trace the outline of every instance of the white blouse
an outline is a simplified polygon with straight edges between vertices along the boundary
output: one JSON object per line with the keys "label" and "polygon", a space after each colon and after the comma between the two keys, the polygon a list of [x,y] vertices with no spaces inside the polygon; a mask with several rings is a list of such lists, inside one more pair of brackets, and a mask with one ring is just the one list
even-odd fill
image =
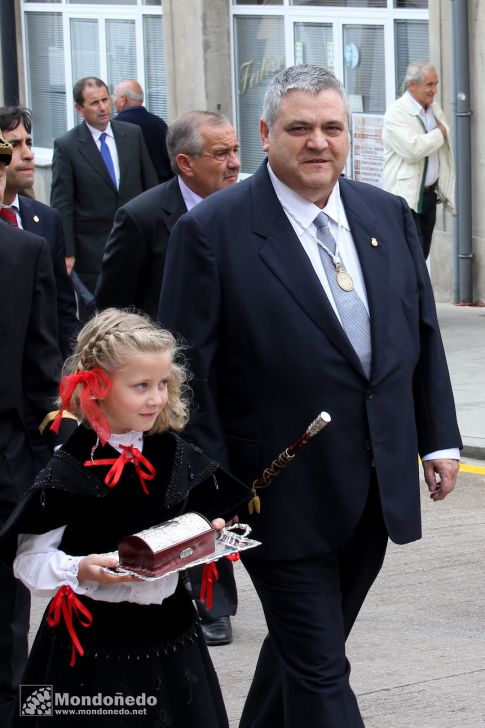
{"label": "white blouse", "polygon": [[[84,556],[72,556],[59,549],[66,525],[42,534],[20,534],[18,538],[18,547],[13,566],[15,576],[30,590],[33,596],[52,597],[62,585],[69,585],[76,594],[83,594],[95,600],[110,602],[128,601],[144,605],[151,604],[160,604],[175,591],[178,581],[178,574],[172,574],[152,582],[143,581],[121,582],[111,585],[100,584],[96,581],[78,581],[77,576],[79,563]],[[136,446],[141,452],[143,446],[142,433],[132,432],[122,435],[113,435],[108,442],[120,453],[122,445]],[[105,555],[117,557],[117,553],[113,552]]]}

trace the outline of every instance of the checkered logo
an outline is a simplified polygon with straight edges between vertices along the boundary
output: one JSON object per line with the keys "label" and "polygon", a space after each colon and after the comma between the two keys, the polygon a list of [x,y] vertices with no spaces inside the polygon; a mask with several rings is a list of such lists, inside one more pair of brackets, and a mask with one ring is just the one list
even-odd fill
{"label": "checkered logo", "polygon": [[20,685],[19,700],[20,716],[53,716],[53,685]]}

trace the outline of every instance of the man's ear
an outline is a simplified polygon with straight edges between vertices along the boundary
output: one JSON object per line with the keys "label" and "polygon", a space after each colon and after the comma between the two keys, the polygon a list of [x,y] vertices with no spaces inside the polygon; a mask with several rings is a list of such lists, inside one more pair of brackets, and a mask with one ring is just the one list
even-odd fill
{"label": "man's ear", "polygon": [[193,176],[193,172],[189,155],[184,154],[180,152],[176,157],[176,162],[177,166],[181,173],[187,176]]}
{"label": "man's ear", "polygon": [[84,118],[83,107],[82,105],[76,103],[75,106],[75,108],[79,115],[83,118]]}
{"label": "man's ear", "polygon": [[263,151],[267,153],[269,150],[269,130],[268,126],[265,121],[261,118],[259,123],[259,127],[260,135],[262,146]]}

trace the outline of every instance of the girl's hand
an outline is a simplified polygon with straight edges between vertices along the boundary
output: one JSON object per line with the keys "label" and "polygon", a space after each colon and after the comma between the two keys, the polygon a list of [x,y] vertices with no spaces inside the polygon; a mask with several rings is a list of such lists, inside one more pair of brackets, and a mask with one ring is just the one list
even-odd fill
{"label": "girl's hand", "polygon": [[211,522],[211,526],[216,530],[220,533],[224,528],[226,524],[225,525],[225,520],[221,518],[216,518]]}
{"label": "girl's hand", "polygon": [[136,576],[111,574],[105,572],[103,567],[114,568],[118,566],[118,560],[112,556],[101,554],[90,554],[82,559],[79,563],[78,572],[78,581],[95,581],[106,585],[110,585],[121,582],[126,582],[139,581]]}
{"label": "girl's hand", "polygon": [[230,520],[226,522],[221,518],[217,518],[212,521],[211,524],[214,529],[220,532],[225,528],[233,525],[239,522],[238,516],[235,516]]}

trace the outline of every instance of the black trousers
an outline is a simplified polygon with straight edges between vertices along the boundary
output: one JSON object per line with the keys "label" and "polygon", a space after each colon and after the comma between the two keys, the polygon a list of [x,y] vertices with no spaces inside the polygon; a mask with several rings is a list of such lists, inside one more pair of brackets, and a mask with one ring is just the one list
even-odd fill
{"label": "black trousers", "polygon": [[424,191],[423,198],[423,208],[421,213],[416,213],[413,209],[412,213],[417,229],[425,260],[429,256],[433,232],[436,220],[436,216],[437,196],[433,188]]}
{"label": "black trousers", "polygon": [[[16,707],[16,693],[27,661],[28,651],[28,636],[30,613],[30,592],[14,576],[11,566],[0,560],[0,726],[9,726],[9,718]],[[5,523],[21,495],[32,483],[35,473],[33,454],[18,416],[15,412],[0,414],[0,527]],[[2,556],[9,560],[13,559],[16,549],[16,539],[3,546]]]}
{"label": "black trousers", "polygon": [[363,722],[355,696],[349,684],[350,666],[345,653],[345,642],[367,594],[383,563],[388,539],[376,485],[373,481],[363,516],[350,541],[339,552],[297,561],[271,562],[246,557],[244,561],[262,603],[269,632],[263,643],[252,684],[244,707],[240,728],[354,728],[363,728]]}

